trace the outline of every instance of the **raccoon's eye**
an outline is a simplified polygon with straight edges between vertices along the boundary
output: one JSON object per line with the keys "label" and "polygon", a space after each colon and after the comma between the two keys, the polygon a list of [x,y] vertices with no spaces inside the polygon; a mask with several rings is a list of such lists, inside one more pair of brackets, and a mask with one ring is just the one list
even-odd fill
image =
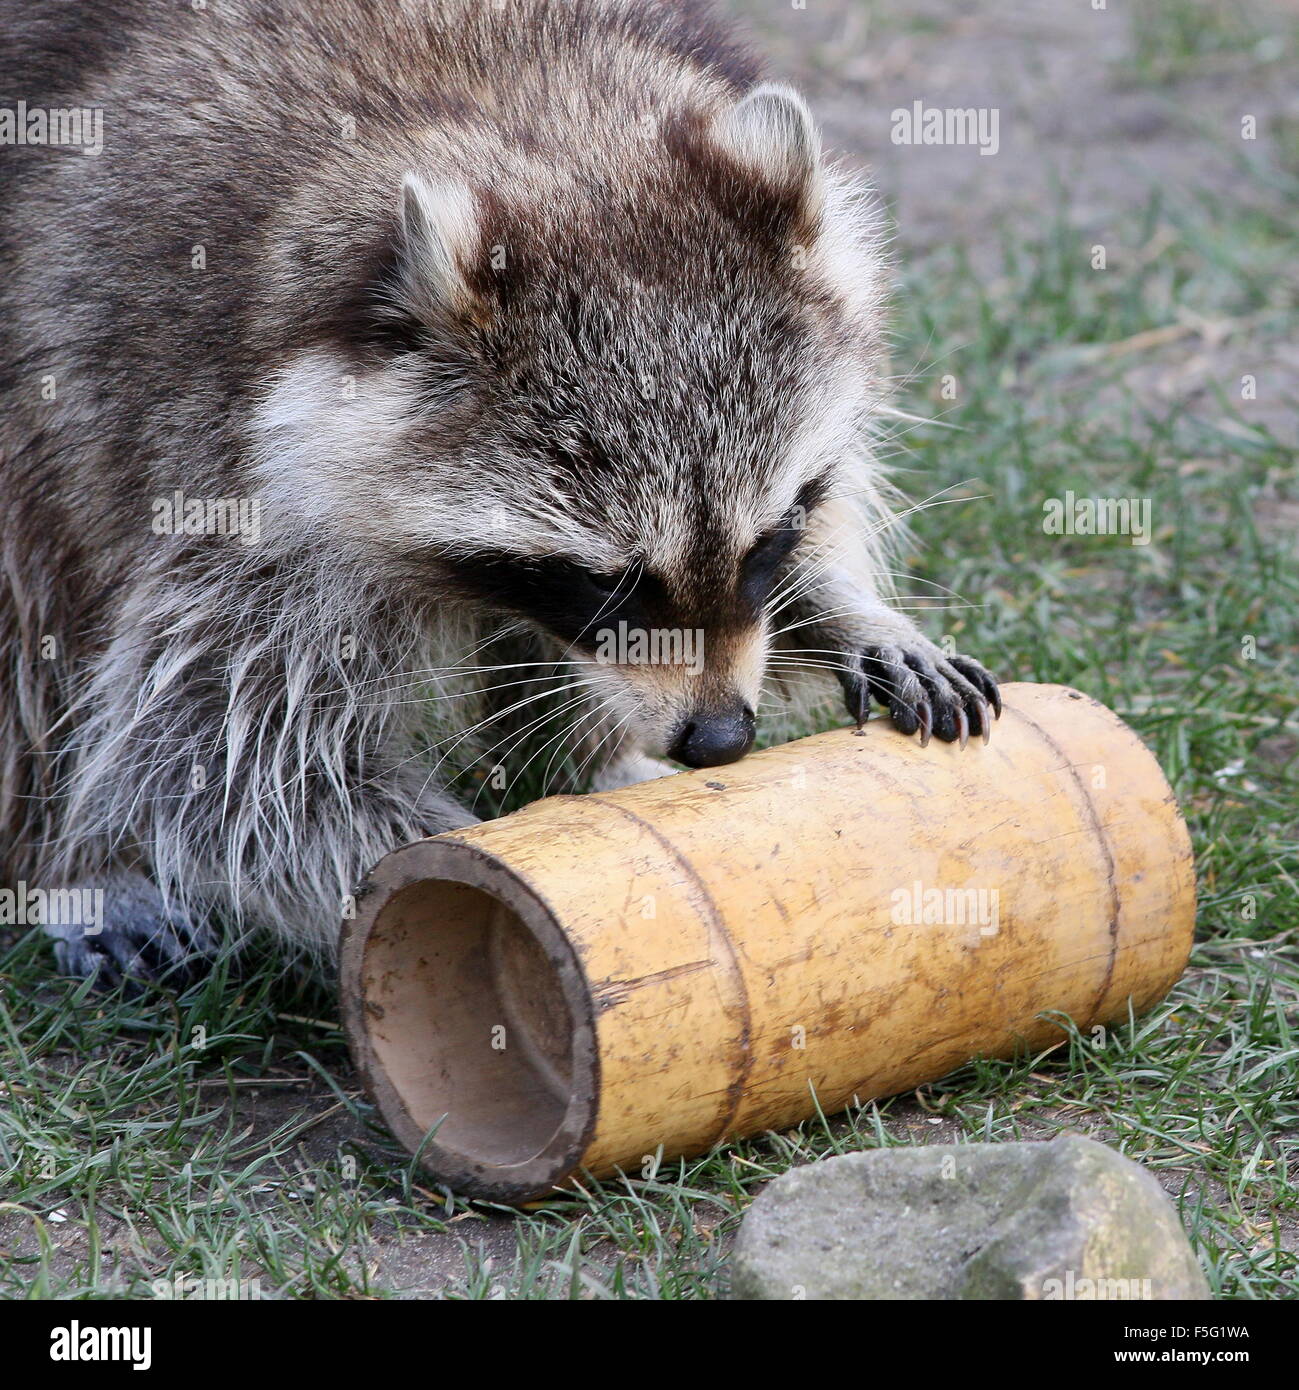
{"label": "raccoon's eye", "polygon": [[586,570],[581,571],[583,578],[590,588],[604,598],[615,597],[626,600],[635,589],[639,574],[637,566],[630,566],[620,572],[608,573]]}
{"label": "raccoon's eye", "polygon": [[826,480],[819,478],[806,483],[800,491],[794,505],[779,525],[759,537],[742,561],[742,589],[753,602],[763,602],[778,570],[797,546],[807,528],[809,515],[822,499],[827,485]]}
{"label": "raccoon's eye", "polygon": [[785,522],[760,537],[747,554],[742,564],[740,589],[743,597],[756,608],[761,607],[769,597],[779,571],[798,543],[803,533],[802,516],[798,514],[786,518]]}
{"label": "raccoon's eye", "polygon": [[773,573],[794,549],[802,533],[802,529],[792,524],[785,524],[767,533],[759,539],[749,551],[744,561],[745,575],[756,576]]}

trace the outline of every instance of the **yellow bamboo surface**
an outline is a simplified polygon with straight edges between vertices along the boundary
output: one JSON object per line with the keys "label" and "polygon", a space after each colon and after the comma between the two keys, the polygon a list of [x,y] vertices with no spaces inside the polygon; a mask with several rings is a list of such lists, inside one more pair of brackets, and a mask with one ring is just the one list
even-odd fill
{"label": "yellow bamboo surface", "polygon": [[1188,835],[1166,780],[1138,737],[1101,704],[1064,687],[1015,684],[1004,688],[1005,711],[988,744],[922,746],[879,721],[766,750],[725,768],[681,774],[607,794],[550,798],[511,816],[395,850],[373,872],[342,940],[341,981],[345,1021],[357,1063],[384,1118],[437,1179],[464,1193],[514,1202],[543,1194],[580,1170],[645,1172],[655,1158],[700,1152],[719,1140],[771,1130],[936,1079],[975,1056],[1003,1056],[1060,1040],[1059,1014],[1086,1028],[1125,1018],[1161,999],[1185,966],[1194,923],[1194,874]]}

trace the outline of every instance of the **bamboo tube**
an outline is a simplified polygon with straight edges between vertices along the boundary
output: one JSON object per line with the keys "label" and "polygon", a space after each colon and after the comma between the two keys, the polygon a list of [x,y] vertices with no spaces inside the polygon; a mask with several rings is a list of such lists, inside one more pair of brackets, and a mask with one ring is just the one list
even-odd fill
{"label": "bamboo tube", "polygon": [[358,1068],[385,1121],[437,1180],[466,1195],[514,1203],[541,1195],[579,1173],[641,1172],[652,1157],[699,1153],[717,1141],[778,1128],[936,1079],[975,1056],[1003,1056],[1060,1039],[1059,1013],[1086,1029],[1152,1006],[1185,968],[1194,922],[1194,874],[1188,835],[1161,769],[1134,733],[1099,703],[1064,687],[1017,684],[1004,688],[1005,712],[988,745],[920,744],[877,722],[765,750],[724,768],[681,774],[607,794],[551,798],[504,818],[416,843],[386,856],[363,886],[356,917],[344,926],[340,963],[344,1019]]}

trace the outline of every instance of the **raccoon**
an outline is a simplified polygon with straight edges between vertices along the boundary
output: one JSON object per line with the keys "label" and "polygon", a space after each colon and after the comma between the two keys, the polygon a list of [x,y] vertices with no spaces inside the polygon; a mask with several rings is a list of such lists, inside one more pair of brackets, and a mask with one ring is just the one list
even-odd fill
{"label": "raccoon", "polygon": [[[392,846],[476,819],[446,777],[446,746],[428,734],[434,706],[471,742],[493,726],[549,734],[536,685],[565,711],[561,730],[604,787],[741,758],[753,744],[761,691],[806,671],[839,687],[859,725],[874,698],[904,733],[955,741],[987,733],[1001,706],[995,681],[974,659],[946,655],[895,606],[887,563],[898,511],[874,444],[889,410],[882,361],[888,262],[871,190],[827,161],[808,109],[698,0],[215,0],[163,7],[146,0],[1,1],[0,107],[77,110],[103,122],[100,151],[23,137],[0,149],[0,387],[3,391],[0,559],[0,851],[5,881],[104,891],[96,930],[50,922],[61,970],[101,980],[189,977],[219,948],[257,928],[327,958],[352,884]],[[697,659],[637,660],[610,635],[698,634]]]}

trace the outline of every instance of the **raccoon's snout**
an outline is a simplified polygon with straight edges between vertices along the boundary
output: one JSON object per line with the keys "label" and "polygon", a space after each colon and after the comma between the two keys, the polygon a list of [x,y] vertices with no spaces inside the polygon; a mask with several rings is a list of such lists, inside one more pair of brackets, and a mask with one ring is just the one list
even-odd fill
{"label": "raccoon's snout", "polygon": [[752,746],[755,734],[755,714],[747,704],[738,703],[731,707],[698,712],[680,727],[669,750],[669,756],[691,768],[703,768],[731,763],[744,756]]}

